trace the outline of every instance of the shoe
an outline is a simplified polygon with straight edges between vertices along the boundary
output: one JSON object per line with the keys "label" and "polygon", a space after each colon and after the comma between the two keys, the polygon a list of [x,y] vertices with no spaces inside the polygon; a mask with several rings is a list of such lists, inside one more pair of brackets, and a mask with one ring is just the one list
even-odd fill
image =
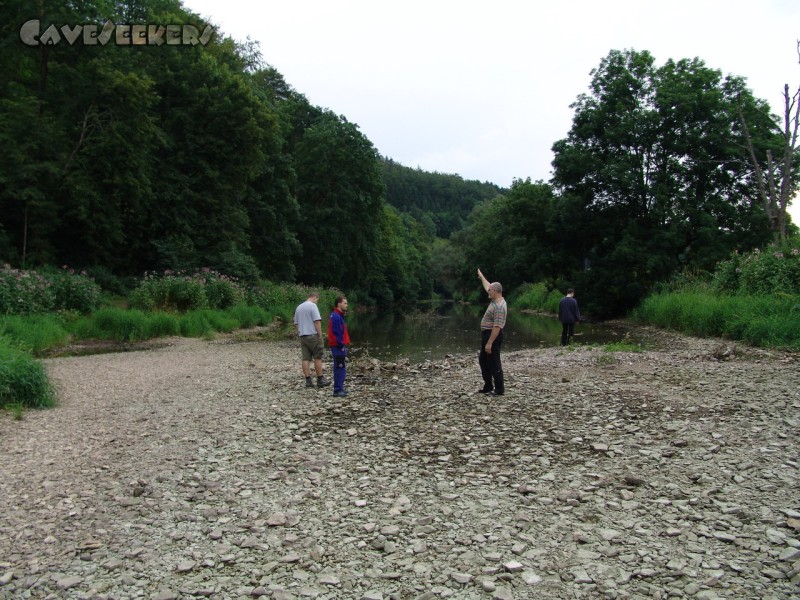
{"label": "shoe", "polygon": [[480,388],[477,393],[485,394],[489,394],[493,393],[493,391],[492,389]]}
{"label": "shoe", "polygon": [[305,386],[306,388],[310,388],[314,387],[314,385],[310,378],[306,380]]}
{"label": "shoe", "polygon": [[504,392],[498,392],[494,390],[490,390],[489,392],[486,392],[486,395],[489,396],[503,396],[504,394]]}
{"label": "shoe", "polygon": [[333,396],[336,397],[346,397],[348,394],[348,392],[343,390],[341,391],[337,391],[333,392]]}
{"label": "shoe", "polygon": [[317,387],[320,388],[328,386],[332,383],[331,382],[322,378],[318,378],[317,383]]}

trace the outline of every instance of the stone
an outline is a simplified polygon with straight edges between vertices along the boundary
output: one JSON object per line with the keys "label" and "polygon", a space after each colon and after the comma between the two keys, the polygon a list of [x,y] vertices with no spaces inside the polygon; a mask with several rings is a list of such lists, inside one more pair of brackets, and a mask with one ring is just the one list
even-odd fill
{"label": "stone", "polygon": [[71,576],[56,580],[58,588],[64,590],[68,590],[78,586],[85,580],[79,576]]}
{"label": "stone", "polygon": [[[504,359],[509,389],[501,404],[473,392],[477,371],[473,356],[390,366],[354,359],[347,373],[352,392],[346,399],[328,399],[329,392],[305,391],[290,340],[239,342],[221,335],[217,340],[172,340],[158,349],[112,356],[45,359],[64,399],[56,411],[38,411],[19,426],[0,417],[5,502],[0,547],[0,596],[27,598],[209,598],[297,600],[308,598],[463,599],[494,598],[791,598],[800,583],[800,520],[784,512],[796,496],[798,461],[794,461],[800,381],[796,358],[751,348],[725,363],[709,361],[701,340],[688,338],[640,353],[614,353],[616,363],[599,366],[594,347],[509,352]],[[130,481],[146,481],[142,494],[132,497]],[[569,372],[574,385],[559,384],[562,372]],[[58,587],[73,576],[78,584],[67,590]]]}
{"label": "stone", "polygon": [[451,574],[451,578],[458,583],[462,584],[466,584],[472,582],[473,576],[469,574],[465,573],[459,573],[455,572]]}
{"label": "stone", "polygon": [[194,569],[197,563],[194,561],[185,560],[178,563],[176,567],[176,572],[181,573],[185,573],[190,571]]}

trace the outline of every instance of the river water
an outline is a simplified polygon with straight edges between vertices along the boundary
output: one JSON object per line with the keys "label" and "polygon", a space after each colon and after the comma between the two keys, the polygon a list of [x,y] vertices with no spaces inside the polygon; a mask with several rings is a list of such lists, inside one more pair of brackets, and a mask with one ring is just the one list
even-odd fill
{"label": "river water", "polygon": [[[449,303],[409,314],[393,312],[349,314],[347,318],[352,344],[353,356],[367,356],[385,361],[390,361],[407,358],[413,362],[442,359],[446,354],[458,354],[477,353],[480,340],[480,319],[486,307],[461,305]],[[531,348],[555,346],[560,343],[561,323],[553,317],[522,313],[511,307],[503,344],[504,352]],[[600,344],[622,340],[630,330],[616,321],[614,324],[594,323],[581,323],[576,326],[575,342],[581,344]]]}

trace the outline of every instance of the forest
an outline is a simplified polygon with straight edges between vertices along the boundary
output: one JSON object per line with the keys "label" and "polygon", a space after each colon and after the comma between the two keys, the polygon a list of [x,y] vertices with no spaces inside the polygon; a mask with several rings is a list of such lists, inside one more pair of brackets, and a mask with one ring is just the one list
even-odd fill
{"label": "forest", "polygon": [[[709,272],[735,252],[746,252],[797,231],[795,225],[776,219],[763,199],[763,176],[776,170],[770,158],[784,156],[785,142],[778,118],[748,88],[743,78],[724,75],[698,58],[668,59],[661,67],[647,50],[611,50],[592,73],[587,92],[575,99],[573,123],[563,139],[554,141],[551,182],[516,179],[509,189],[447,173],[428,173],[385,158],[347,117],[313,104],[262,56],[256,43],[235,41],[219,31],[204,43],[173,45],[23,43],[20,25],[37,18],[42,32],[51,24],[156,23],[189,26],[202,33],[210,26],[176,0],[41,2],[6,0],[0,10],[0,263],[18,269],[67,265],[111,286],[151,272],[213,270],[246,282],[264,280],[344,289],[362,304],[383,306],[432,298],[477,299],[476,266],[511,292],[524,284],[543,283],[551,289],[579,288],[587,311],[601,317],[623,315],[660,284],[686,272]],[[796,181],[797,161],[778,164]]]}

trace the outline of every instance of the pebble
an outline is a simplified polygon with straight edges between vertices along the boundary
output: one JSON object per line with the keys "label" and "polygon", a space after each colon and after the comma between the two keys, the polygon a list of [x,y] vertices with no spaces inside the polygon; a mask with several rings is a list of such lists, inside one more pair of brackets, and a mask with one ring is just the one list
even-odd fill
{"label": "pebble", "polygon": [[[0,449],[6,494],[0,545],[0,598],[74,598],[172,600],[185,597],[226,598],[327,599],[546,598],[795,598],[800,584],[800,512],[793,502],[798,486],[797,410],[800,406],[800,371],[795,358],[751,349],[721,363],[708,355],[709,342],[674,336],[662,350],[625,354],[624,362],[598,363],[599,351],[588,347],[503,353],[508,389],[501,402],[471,393],[481,383],[474,357],[451,357],[416,364],[353,360],[347,371],[351,394],[343,400],[303,386],[295,341],[179,340],[151,351],[45,360],[46,368],[60,391],[60,407],[33,413],[18,422],[0,413]],[[699,381],[707,395],[698,401]]]}

